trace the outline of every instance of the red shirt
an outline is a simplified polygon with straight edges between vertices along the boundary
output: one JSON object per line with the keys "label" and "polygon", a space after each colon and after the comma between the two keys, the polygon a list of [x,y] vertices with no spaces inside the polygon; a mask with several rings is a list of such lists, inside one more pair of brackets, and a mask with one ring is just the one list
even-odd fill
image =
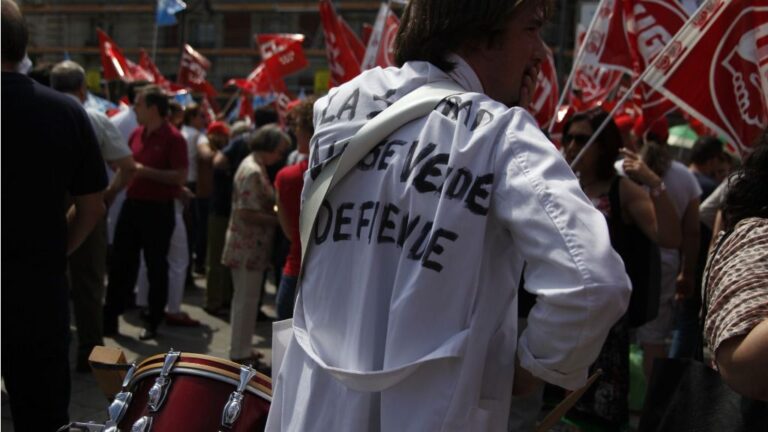
{"label": "red shirt", "polygon": [[275,187],[277,190],[281,208],[284,213],[290,229],[292,239],[290,247],[283,270],[283,275],[294,276],[298,276],[301,264],[301,248],[299,224],[300,202],[304,179],[303,175],[308,166],[308,160],[304,160],[296,164],[285,167],[278,172],[275,181]]}
{"label": "red shirt", "polygon": [[[138,126],[132,133],[129,139],[129,144],[135,161],[149,167],[162,170],[169,170],[186,169],[188,165],[187,149],[186,142],[178,130],[171,126],[169,122],[164,122],[161,126],[150,134],[145,135],[145,126]],[[134,178],[127,188],[126,194],[127,198],[144,200],[161,201],[174,200],[179,194],[180,190],[179,186],[162,183],[144,178]]]}

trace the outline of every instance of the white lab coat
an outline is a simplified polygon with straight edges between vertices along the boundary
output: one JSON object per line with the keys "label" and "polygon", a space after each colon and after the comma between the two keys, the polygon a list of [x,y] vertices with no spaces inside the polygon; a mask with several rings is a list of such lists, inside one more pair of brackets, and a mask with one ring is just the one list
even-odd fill
{"label": "white lab coat", "polygon": [[[452,112],[445,102],[428,116],[401,127],[373,151],[336,186],[321,209],[295,311],[294,333],[276,378],[267,431],[465,431],[506,430],[516,354],[523,367],[550,383],[573,389],[583,385],[611,325],[625,312],[631,288],[622,262],[610,245],[605,219],[583,194],[571,170],[525,110],[507,107],[478,92],[460,95]],[[452,78],[427,62],[409,62],[402,68],[374,69],[335,89],[315,104],[315,133],[311,145],[310,168],[340,151],[335,144],[350,136],[374,113],[426,82]],[[539,296],[528,326],[517,342],[517,284],[526,261],[526,288]],[[482,91],[478,78],[463,60],[451,77],[469,91]],[[313,181],[311,168],[306,175],[305,187]]]}

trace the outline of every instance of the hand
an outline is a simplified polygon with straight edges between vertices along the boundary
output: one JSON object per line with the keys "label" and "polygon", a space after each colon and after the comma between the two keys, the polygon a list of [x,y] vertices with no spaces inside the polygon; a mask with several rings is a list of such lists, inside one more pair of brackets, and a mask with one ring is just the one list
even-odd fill
{"label": "hand", "polygon": [[196,197],[194,193],[188,188],[186,187],[182,187],[182,190],[180,195],[179,198],[184,206],[185,207],[189,206],[190,201]]}
{"label": "hand", "polygon": [[537,82],[540,69],[538,65],[526,67],[522,80],[519,98],[519,106],[528,109],[530,106]]}
{"label": "hand", "polygon": [[528,371],[520,366],[516,360],[515,368],[514,383],[512,392],[513,396],[525,396],[531,394],[541,386],[543,382]]}
{"label": "hand", "polygon": [[620,152],[624,157],[622,165],[624,171],[628,177],[635,181],[652,188],[658,187],[662,181],[643,161],[638,154],[625,148],[621,148]]}
{"label": "hand", "polygon": [[135,168],[134,177],[136,178],[143,177],[145,173],[143,164],[138,162],[134,162]]}
{"label": "hand", "polygon": [[681,272],[677,277],[676,282],[676,289],[674,298],[676,302],[679,302],[689,298],[694,294],[694,281],[692,276],[688,276]]}

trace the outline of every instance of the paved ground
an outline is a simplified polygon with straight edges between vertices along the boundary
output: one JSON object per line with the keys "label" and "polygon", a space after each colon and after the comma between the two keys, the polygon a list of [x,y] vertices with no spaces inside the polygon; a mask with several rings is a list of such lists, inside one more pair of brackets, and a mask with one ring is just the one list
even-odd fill
{"label": "paved ground", "polygon": [[[192,317],[202,322],[200,327],[189,328],[162,326],[157,341],[140,341],[137,336],[142,328],[138,310],[129,311],[120,319],[120,335],[114,338],[105,338],[106,346],[122,348],[129,362],[166,352],[171,348],[185,352],[202,353],[221,358],[228,358],[230,326],[227,320],[208,315],[203,309],[205,292],[203,287],[204,279],[196,279],[197,289],[186,289],[182,309]],[[106,410],[108,402],[90,373],[78,373],[72,370],[72,394],[70,406],[70,417],[72,421],[94,421],[102,424],[108,416]],[[271,322],[257,322],[256,334],[253,340],[254,348],[263,354],[267,365],[271,358]],[[14,431],[6,395],[3,390],[1,428],[3,432],[10,432]],[[262,311],[274,317],[274,300],[275,286],[268,282]],[[73,341],[70,352],[71,365],[74,369],[75,360],[76,334],[73,326]]]}

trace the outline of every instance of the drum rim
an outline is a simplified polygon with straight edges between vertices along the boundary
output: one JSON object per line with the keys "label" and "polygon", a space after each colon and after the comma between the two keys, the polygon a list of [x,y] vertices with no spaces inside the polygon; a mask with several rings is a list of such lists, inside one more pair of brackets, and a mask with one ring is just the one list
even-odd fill
{"label": "drum rim", "polygon": [[[178,360],[174,365],[171,371],[171,375],[182,373],[202,376],[229,383],[237,387],[241,376],[222,368],[210,365],[188,362],[184,361],[185,358],[192,358],[204,360],[228,366],[239,371],[241,365],[228,360],[202,354],[190,353],[186,353],[182,352]],[[150,375],[158,375],[163,365],[162,361],[166,354],[159,354],[147,358],[140,363],[137,367],[136,372],[129,385],[131,389],[140,379]],[[256,375],[247,386],[247,391],[271,400],[272,391],[271,386],[272,383],[271,378],[260,372],[256,371]],[[266,382],[270,387],[261,384],[259,380]],[[154,366],[150,363],[156,363]]]}

